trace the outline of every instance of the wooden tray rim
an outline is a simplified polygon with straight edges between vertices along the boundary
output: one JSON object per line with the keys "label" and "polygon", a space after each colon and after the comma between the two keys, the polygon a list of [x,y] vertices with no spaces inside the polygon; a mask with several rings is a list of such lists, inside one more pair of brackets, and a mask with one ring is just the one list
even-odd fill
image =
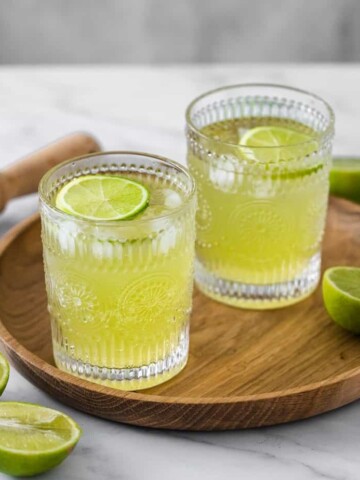
{"label": "wooden tray rim", "polygon": [[[244,396],[218,397],[203,397],[199,398],[189,397],[176,397],[164,395],[147,394],[145,390],[138,392],[124,391],[93,383],[86,380],[78,378],[61,370],[45,361],[19,343],[10,333],[4,325],[0,316],[0,342],[12,351],[17,355],[26,356],[28,363],[36,368],[44,370],[48,374],[55,379],[59,379],[78,388],[81,388],[91,392],[134,401],[140,401],[149,403],[184,404],[204,405],[205,404],[234,404],[268,400],[275,398],[283,398],[311,392],[317,390],[322,387],[330,387],[338,383],[351,381],[360,375],[360,366],[338,375],[321,381],[308,384],[304,386],[271,392]],[[15,239],[22,234],[34,224],[40,221],[40,217],[39,213],[35,213],[11,228],[0,240],[0,256],[2,256]]]}

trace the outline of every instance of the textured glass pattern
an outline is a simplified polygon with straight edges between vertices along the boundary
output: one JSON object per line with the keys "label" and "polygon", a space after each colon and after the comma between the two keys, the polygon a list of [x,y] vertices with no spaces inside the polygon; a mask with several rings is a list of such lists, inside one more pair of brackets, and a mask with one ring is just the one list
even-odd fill
{"label": "textured glass pattern", "polygon": [[[296,302],[311,293],[318,283],[320,270],[320,252],[326,216],[329,184],[328,177],[331,159],[331,145],[333,134],[333,123],[332,112],[323,101],[304,92],[280,87],[251,85],[225,88],[202,96],[191,104],[187,113],[188,166],[197,183],[198,197],[195,279],[200,289],[210,296],[232,305],[250,308],[274,308]],[[272,147],[271,157],[267,148],[251,148],[218,139],[203,133],[204,127],[224,121],[232,122],[234,120],[256,126],[275,123],[283,127],[301,125],[316,135],[316,149],[301,145],[286,147],[286,156],[283,147]]]}
{"label": "textured glass pattern", "polygon": [[[104,154],[70,163],[51,174],[42,182],[41,202],[42,234],[48,303],[52,326],[54,356],[58,367],[75,375],[117,388],[131,390],[153,386],[170,378],[183,368],[187,360],[189,336],[189,316],[191,308],[195,225],[195,202],[192,180],[182,167],[146,156],[126,154]],[[124,175],[139,174],[138,180],[146,177],[148,181],[163,183],[182,192],[184,203],[169,215],[147,218],[145,212],[143,219],[120,222],[91,222],[66,215],[51,207],[51,196],[67,181],[80,174],[111,172]]]}

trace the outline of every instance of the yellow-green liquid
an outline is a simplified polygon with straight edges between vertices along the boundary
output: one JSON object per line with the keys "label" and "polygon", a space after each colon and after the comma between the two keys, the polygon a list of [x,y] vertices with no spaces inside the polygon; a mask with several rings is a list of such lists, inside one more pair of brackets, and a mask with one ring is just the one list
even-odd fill
{"label": "yellow-green liquid", "polygon": [[194,226],[190,205],[181,212],[162,220],[161,215],[177,211],[184,202],[184,193],[171,182],[154,176],[137,174],[125,176],[144,183],[150,193],[150,206],[128,223],[126,228],[118,228],[116,223],[96,226],[70,217],[60,219],[43,209],[42,213],[44,253],[49,309],[52,320],[54,355],[58,366],[76,375],[121,389],[147,388],[174,376],[186,363],[188,340],[188,322],[191,305]]}
{"label": "yellow-green liquid", "polygon": [[[296,147],[297,163],[283,162],[281,167],[250,165],[240,167],[249,152],[239,146],[242,136],[250,128],[262,125],[269,126],[273,125],[286,127],[307,134],[316,141],[316,135],[309,127],[288,119],[262,118],[243,118],[223,121],[206,126],[201,132],[208,137],[202,140],[204,149],[212,152],[212,158],[205,159],[190,149],[188,157],[189,167],[197,182],[198,200],[196,253],[198,264],[212,275],[226,281],[258,286],[279,284],[291,281],[304,271],[313,257],[318,255],[325,222],[328,194],[328,161],[322,157],[314,155],[311,164],[306,159],[306,147]],[[293,303],[287,299],[269,303],[265,301],[233,299],[227,297],[226,302],[239,306],[249,306],[253,308],[267,308]],[[208,295],[221,299],[220,295],[210,291],[200,285]]]}

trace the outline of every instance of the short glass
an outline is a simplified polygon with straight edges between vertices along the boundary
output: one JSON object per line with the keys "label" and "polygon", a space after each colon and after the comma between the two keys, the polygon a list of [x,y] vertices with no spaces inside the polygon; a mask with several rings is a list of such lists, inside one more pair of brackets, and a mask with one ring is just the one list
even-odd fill
{"label": "short glass", "polygon": [[[198,286],[206,294],[215,299],[238,307],[262,309],[286,306],[307,297],[317,286],[320,273],[321,247],[327,208],[329,184],[328,179],[334,130],[334,115],[329,105],[320,98],[304,91],[276,85],[251,84],[226,87],[206,93],[193,101],[186,111],[189,168],[197,183],[198,202],[195,277]],[[241,139],[250,128],[271,125],[293,129],[308,135],[308,140],[288,146],[245,146]]]}
{"label": "short glass", "polygon": [[[54,358],[59,368],[79,377],[120,389],[133,390],[150,387],[173,378],[187,363],[189,339],[189,318],[192,301],[192,285],[195,232],[195,187],[193,179],[185,168],[169,160],[147,154],[131,152],[110,152],[91,155],[66,162],[48,172],[43,178],[39,186],[46,284],[51,321]],[[75,177],[98,173],[117,174],[143,182],[150,190],[150,200],[156,209],[156,199],[151,196],[151,188],[156,186],[156,196],[170,193],[171,199],[182,199],[176,207],[164,213],[162,209],[150,218],[145,213],[137,219],[118,221],[93,221],[69,215],[54,207],[54,198],[62,185]]]}

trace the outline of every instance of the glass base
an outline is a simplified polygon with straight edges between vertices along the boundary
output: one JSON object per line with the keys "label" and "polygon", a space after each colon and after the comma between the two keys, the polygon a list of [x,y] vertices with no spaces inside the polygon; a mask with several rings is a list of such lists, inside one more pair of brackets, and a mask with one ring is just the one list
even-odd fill
{"label": "glass base", "polygon": [[208,270],[197,260],[195,264],[195,280],[198,287],[204,294],[220,302],[237,307],[249,309],[272,309],[284,307],[298,302],[309,296],[317,287],[320,277],[321,258],[319,252],[309,260],[305,269],[295,278],[285,282],[270,284],[247,284],[218,277]]}
{"label": "glass base", "polygon": [[55,362],[58,368],[78,377],[103,385],[118,389],[131,391],[149,388],[169,380],[181,371],[187,363],[189,346],[189,339],[188,330],[186,333],[182,334],[178,345],[174,351],[165,357],[149,364],[135,367],[123,368],[113,368],[95,365],[73,358],[55,343],[53,344]]}

